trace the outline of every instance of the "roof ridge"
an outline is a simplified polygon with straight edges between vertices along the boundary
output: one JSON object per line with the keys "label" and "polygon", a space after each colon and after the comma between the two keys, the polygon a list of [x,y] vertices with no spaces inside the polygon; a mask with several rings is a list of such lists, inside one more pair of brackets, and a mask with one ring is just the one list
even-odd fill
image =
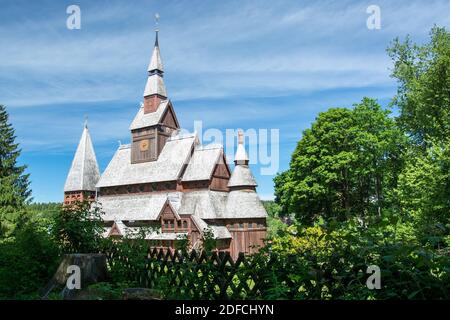
{"label": "roof ridge", "polygon": [[82,151],[83,152],[82,156],[82,160],[81,177],[81,185],[83,189],[84,187],[84,181],[85,179],[84,174],[86,163],[86,154],[87,142],[88,130],[86,126],[84,129],[83,136],[84,134],[84,147]]}
{"label": "roof ridge", "polygon": [[203,151],[219,149],[224,149],[224,148],[223,144],[217,143],[210,143],[212,144],[204,145],[199,145],[194,149],[197,151]]}

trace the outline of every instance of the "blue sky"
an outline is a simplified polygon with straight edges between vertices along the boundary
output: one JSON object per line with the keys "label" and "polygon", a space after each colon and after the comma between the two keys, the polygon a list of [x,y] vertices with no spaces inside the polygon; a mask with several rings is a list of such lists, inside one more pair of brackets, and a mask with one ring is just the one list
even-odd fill
{"label": "blue sky", "polygon": [[[61,201],[64,182],[82,130],[84,116],[88,114],[91,133],[102,172],[117,148],[119,140],[128,144],[130,137],[128,127],[138,108],[146,81],[146,71],[154,40],[154,13],[160,12],[160,44],[165,70],[165,82],[182,127],[192,130],[194,121],[202,119],[205,128],[280,129],[280,172],[288,167],[290,156],[303,130],[309,126],[318,113],[332,107],[349,107],[366,96],[377,98],[385,106],[396,91],[395,81],[389,77],[391,64],[385,50],[395,36],[403,38],[408,34],[419,43],[427,40],[430,28],[435,24],[448,27],[450,23],[450,1],[269,1],[263,0],[245,1],[180,0],[176,1],[43,1],[0,0],[0,103],[7,106],[23,152],[20,161],[28,165],[35,202]],[[259,183],[258,191],[265,200],[273,195],[273,175],[261,175],[259,164],[252,167]],[[66,8],[73,3],[81,7],[81,30],[67,30],[66,25]],[[373,3],[381,7],[381,30],[368,30],[366,8]]]}

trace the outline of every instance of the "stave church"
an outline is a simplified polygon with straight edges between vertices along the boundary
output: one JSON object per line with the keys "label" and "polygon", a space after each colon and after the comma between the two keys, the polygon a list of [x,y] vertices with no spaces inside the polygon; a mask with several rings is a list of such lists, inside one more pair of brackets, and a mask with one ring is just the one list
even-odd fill
{"label": "stave church", "polygon": [[87,124],[85,124],[64,188],[64,204],[69,205],[74,202],[88,200],[100,206],[104,223],[104,237],[129,237],[140,230],[152,230],[144,234],[151,247],[175,248],[177,241],[188,238],[191,248],[200,250],[204,237],[214,238],[218,251],[228,251],[235,260],[240,252],[253,253],[263,246],[266,235],[266,212],[256,191],[257,184],[249,166],[249,160],[244,145],[244,136],[240,131],[232,170],[226,158],[222,144],[201,145],[196,134],[183,134],[171,101],[168,97],[163,79],[164,71],[158,39],[158,30],[156,30],[156,38],[148,69],[148,76],[141,105],[130,125],[131,144],[120,146],[101,175]]}

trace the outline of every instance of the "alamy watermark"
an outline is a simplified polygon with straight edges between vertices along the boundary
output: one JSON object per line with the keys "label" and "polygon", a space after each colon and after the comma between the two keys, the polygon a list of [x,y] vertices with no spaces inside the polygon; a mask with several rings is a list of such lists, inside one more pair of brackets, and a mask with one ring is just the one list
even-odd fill
{"label": "alamy watermark", "polygon": [[81,29],[81,10],[79,6],[77,5],[71,5],[67,7],[66,12],[69,15],[66,21],[66,25],[69,30],[72,30],[77,29],[77,30]]}
{"label": "alamy watermark", "polygon": [[367,19],[366,22],[367,28],[370,30],[380,30],[381,28],[381,10],[380,6],[376,5],[371,5],[367,7],[366,12],[366,13],[370,15]]}
{"label": "alamy watermark", "polygon": [[366,284],[367,288],[371,290],[376,289],[381,289],[381,271],[378,265],[369,265],[366,271],[367,274],[371,274],[366,281]]}
{"label": "alamy watermark", "polygon": [[79,266],[75,265],[71,265],[67,267],[67,269],[66,273],[70,275],[66,281],[66,285],[67,289],[71,290],[75,289],[80,290],[81,288],[81,270]]}
{"label": "alamy watermark", "polygon": [[[280,163],[280,152],[279,148],[280,137],[280,133],[279,129],[257,128],[259,129],[251,128],[245,130],[241,129],[228,129],[222,130],[215,128],[209,128],[205,130],[202,121],[194,121],[194,131],[198,138],[201,145],[206,146],[213,144],[218,144],[223,145],[226,156],[228,160],[233,160],[236,152],[239,130],[244,134],[245,146],[249,159],[249,164],[259,165],[260,175],[274,175],[279,171]],[[181,128],[180,133],[182,135],[191,133],[187,130]]]}

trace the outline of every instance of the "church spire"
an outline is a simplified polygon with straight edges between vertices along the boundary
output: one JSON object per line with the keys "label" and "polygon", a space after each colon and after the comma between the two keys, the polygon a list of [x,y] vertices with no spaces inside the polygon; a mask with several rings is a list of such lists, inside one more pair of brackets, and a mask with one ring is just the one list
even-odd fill
{"label": "church spire", "polygon": [[249,163],[249,159],[245,150],[244,143],[244,135],[242,131],[238,131],[238,145],[237,150],[235,156],[235,167],[232,174],[228,184],[230,191],[243,189],[250,190],[254,191],[257,185],[256,181],[248,165]]}
{"label": "church spire", "polygon": [[148,68],[149,77],[150,76],[154,74],[157,73],[162,77],[164,72],[163,66],[159,45],[158,35],[159,31],[157,28],[155,31],[156,35],[155,36],[155,42],[153,51],[151,59]]}
{"label": "church spire", "polygon": [[[161,101],[167,99],[167,94],[163,79],[164,70],[159,46],[159,36],[158,38],[159,31],[158,26],[155,30],[155,42],[154,47],[151,58],[148,68],[148,77],[143,96],[144,96],[144,112],[147,113],[155,112],[157,109]],[[158,24],[159,16],[157,13],[156,18],[156,22]]]}
{"label": "church spire", "polygon": [[84,125],[83,132],[76,151],[64,188],[64,192],[83,192],[87,191],[94,192],[96,183],[97,183],[100,177],[99,169],[92,142],[87,125],[87,119]]}

